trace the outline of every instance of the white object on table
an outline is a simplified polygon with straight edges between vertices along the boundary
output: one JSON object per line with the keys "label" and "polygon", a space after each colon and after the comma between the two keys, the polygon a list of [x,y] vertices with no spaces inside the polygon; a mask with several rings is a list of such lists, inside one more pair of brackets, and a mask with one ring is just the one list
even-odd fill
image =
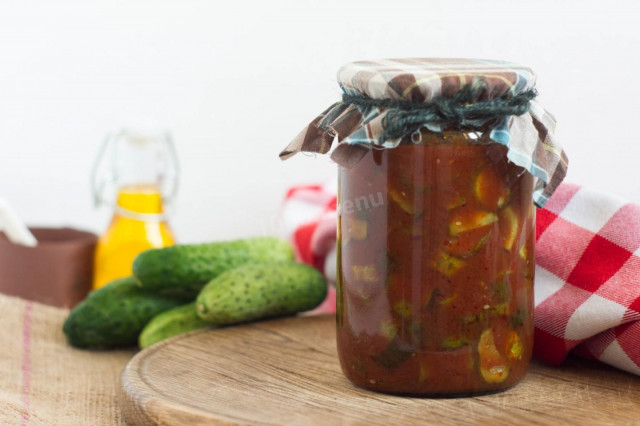
{"label": "white object on table", "polygon": [[0,197],[0,223],[3,227],[4,232],[9,240],[10,241],[15,244],[19,244],[31,247],[35,247],[38,243],[37,240],[24,223],[10,204]]}

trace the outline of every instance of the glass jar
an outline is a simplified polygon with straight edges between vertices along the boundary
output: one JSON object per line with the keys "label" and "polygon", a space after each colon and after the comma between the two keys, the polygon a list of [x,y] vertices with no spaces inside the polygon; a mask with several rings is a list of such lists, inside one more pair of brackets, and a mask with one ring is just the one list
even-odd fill
{"label": "glass jar", "polygon": [[423,128],[391,149],[373,148],[352,168],[339,167],[337,339],[340,362],[345,375],[358,386],[377,391],[402,394],[449,395],[489,392],[512,387],[524,377],[531,357],[533,340],[533,295],[535,212],[532,200],[534,180],[531,174],[507,160],[507,148],[490,140],[487,132],[475,131],[432,132]]}
{"label": "glass jar", "polygon": [[302,130],[279,155],[283,160],[301,152],[328,153],[339,166],[337,277],[337,333],[339,357],[345,375],[358,386],[382,392],[427,395],[458,395],[497,391],[515,385],[525,374],[532,353],[535,208],[544,206],[565,176],[569,160],[555,136],[556,119],[536,101],[535,74],[529,67],[501,60],[458,58],[398,58],[350,62],[339,69],[337,79],[343,98],[323,111]]}

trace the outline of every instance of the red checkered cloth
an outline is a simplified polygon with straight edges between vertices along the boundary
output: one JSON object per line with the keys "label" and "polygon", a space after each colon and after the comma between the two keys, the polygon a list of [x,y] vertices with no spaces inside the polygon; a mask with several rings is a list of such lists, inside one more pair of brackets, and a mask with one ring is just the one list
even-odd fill
{"label": "red checkered cloth", "polygon": [[[569,184],[561,184],[544,208],[538,209],[536,235],[535,326],[534,356],[555,365],[562,363],[570,351],[584,357],[598,360],[634,374],[640,375],[640,206],[608,194]],[[336,185],[294,187],[288,192],[282,211],[283,224],[287,235],[294,244],[299,260],[315,266],[325,274],[329,282],[335,283]],[[329,297],[314,313],[335,312],[335,292],[332,285]]]}
{"label": "red checkered cloth", "polygon": [[297,260],[314,266],[323,273],[329,283],[328,294],[324,302],[309,314],[335,313],[335,306],[336,296],[335,291],[336,269],[336,228],[337,222],[336,203],[337,199],[335,191],[337,183],[326,185],[310,185],[293,187],[287,193],[280,214],[283,231],[287,239],[291,241],[295,250]]}

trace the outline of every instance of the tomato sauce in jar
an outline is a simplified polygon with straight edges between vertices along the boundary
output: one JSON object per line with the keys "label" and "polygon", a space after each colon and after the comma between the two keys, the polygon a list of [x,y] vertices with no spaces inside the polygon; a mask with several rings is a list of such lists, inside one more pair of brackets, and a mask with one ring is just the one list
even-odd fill
{"label": "tomato sauce in jar", "polygon": [[490,140],[485,132],[448,131],[437,133],[422,129],[417,145],[408,136],[394,149],[371,149],[353,168],[339,168],[338,281],[337,332],[339,357],[344,374],[358,386],[377,391],[402,394],[447,395],[488,392],[512,387],[524,377],[531,357],[533,340],[533,291],[535,212],[532,200],[533,176],[507,160],[507,148]]}

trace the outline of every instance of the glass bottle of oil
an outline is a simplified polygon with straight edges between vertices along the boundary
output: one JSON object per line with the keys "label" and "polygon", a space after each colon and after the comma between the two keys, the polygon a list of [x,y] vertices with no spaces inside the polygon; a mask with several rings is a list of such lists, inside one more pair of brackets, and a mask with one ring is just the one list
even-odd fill
{"label": "glass bottle of oil", "polygon": [[175,243],[167,218],[166,206],[170,203],[176,193],[178,172],[175,151],[168,133],[147,125],[129,126],[107,137],[97,161],[93,175],[93,187],[96,204],[106,204],[113,207],[113,214],[110,224],[99,240],[95,255],[93,288],[96,289],[115,279],[121,278],[131,275],[132,262],[138,254],[148,249],[164,247]]}

